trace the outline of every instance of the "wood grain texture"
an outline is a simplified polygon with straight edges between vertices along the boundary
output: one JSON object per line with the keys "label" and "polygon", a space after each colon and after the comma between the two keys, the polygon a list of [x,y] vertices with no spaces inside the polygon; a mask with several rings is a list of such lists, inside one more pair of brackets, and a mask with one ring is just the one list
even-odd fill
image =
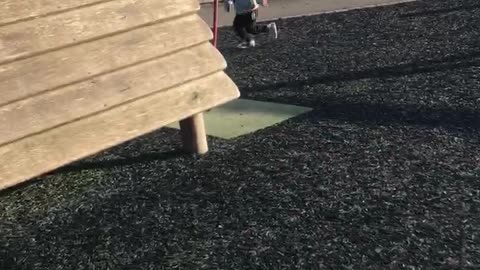
{"label": "wood grain texture", "polygon": [[225,58],[209,43],[204,43],[187,50],[183,50],[158,59],[101,76],[37,96],[19,101],[0,108],[0,122],[2,126],[0,130],[0,145],[53,127],[112,107],[166,88],[222,70],[226,67]]}
{"label": "wood grain texture", "polygon": [[190,116],[238,97],[239,93],[235,85],[222,71],[213,75],[173,88],[155,94],[92,116],[67,124],[4,146],[0,147],[0,189],[9,187],[46,172],[50,171],[63,165],[85,157],[149,132],[167,124]]}
{"label": "wood grain texture", "polygon": [[[199,119],[201,112],[239,97],[239,90],[223,71],[226,66],[225,58],[208,42],[213,36],[208,26],[196,13],[200,8],[197,0],[0,0],[0,189],[7,188],[54,169],[152,131],[172,122],[184,119]],[[207,150],[205,131],[201,120],[192,124],[192,145],[203,151]]]}
{"label": "wood grain texture", "polygon": [[71,9],[102,2],[115,1],[113,0],[40,0],[0,0],[0,14],[2,15],[0,18],[0,25],[28,19],[40,16],[45,16],[49,14],[62,12]]}
{"label": "wood grain texture", "polygon": [[13,62],[0,67],[0,85],[1,93],[0,106],[59,86],[64,85],[139,62],[161,56],[183,48],[191,46],[211,39],[212,33],[206,24],[197,14],[175,20],[142,28],[129,32],[117,35],[42,55]]}
{"label": "wood grain texture", "polygon": [[53,15],[6,25],[0,27],[0,63],[26,57],[43,52],[66,46],[70,46],[88,40],[95,39],[158,21],[195,12],[199,9],[198,0],[184,0],[180,1],[162,0],[116,0],[102,3]]}

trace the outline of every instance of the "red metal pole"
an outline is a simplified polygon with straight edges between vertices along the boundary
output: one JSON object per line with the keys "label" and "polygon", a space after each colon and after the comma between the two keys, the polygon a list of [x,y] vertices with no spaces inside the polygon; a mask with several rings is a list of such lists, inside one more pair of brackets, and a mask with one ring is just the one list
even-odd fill
{"label": "red metal pole", "polygon": [[213,3],[214,7],[213,12],[213,44],[216,48],[217,47],[218,31],[218,16],[219,0],[214,0]]}

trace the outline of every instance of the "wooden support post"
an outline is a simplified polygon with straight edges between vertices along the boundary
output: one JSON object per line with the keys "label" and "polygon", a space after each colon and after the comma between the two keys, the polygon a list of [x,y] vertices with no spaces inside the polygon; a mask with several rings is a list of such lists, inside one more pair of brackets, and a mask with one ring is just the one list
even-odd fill
{"label": "wooden support post", "polygon": [[208,146],[203,115],[204,114],[200,113],[180,121],[180,125],[182,136],[184,150],[190,153],[200,154],[204,154],[208,152]]}

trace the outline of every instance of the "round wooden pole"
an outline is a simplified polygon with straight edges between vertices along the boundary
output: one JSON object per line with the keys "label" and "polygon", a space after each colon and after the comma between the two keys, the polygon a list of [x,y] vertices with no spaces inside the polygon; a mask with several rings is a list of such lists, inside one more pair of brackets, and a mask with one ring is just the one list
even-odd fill
{"label": "round wooden pole", "polygon": [[213,5],[214,5],[213,12],[213,44],[216,48],[217,47],[218,33],[218,16],[219,0],[214,0]]}
{"label": "round wooden pole", "polygon": [[208,145],[207,138],[204,121],[203,114],[199,113],[181,121],[180,120],[180,125],[182,137],[183,145],[185,151],[191,153],[200,154],[204,154],[208,152]]}

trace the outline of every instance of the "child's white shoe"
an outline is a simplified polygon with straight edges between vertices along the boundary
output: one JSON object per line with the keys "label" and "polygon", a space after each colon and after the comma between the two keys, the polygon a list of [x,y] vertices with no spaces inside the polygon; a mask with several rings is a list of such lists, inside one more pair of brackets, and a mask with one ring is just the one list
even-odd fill
{"label": "child's white shoe", "polygon": [[269,38],[270,40],[274,40],[278,39],[278,30],[276,25],[277,24],[273,22],[267,25]]}
{"label": "child's white shoe", "polygon": [[229,13],[234,9],[234,5],[233,0],[226,0],[225,2],[224,0],[224,5],[225,11]]}
{"label": "child's white shoe", "polygon": [[244,41],[237,45],[237,48],[245,49],[248,48],[248,43]]}
{"label": "child's white shoe", "polygon": [[238,45],[237,47],[243,49],[245,49],[251,47],[255,47],[256,45],[256,44],[255,40],[252,40],[248,42],[243,42]]}

